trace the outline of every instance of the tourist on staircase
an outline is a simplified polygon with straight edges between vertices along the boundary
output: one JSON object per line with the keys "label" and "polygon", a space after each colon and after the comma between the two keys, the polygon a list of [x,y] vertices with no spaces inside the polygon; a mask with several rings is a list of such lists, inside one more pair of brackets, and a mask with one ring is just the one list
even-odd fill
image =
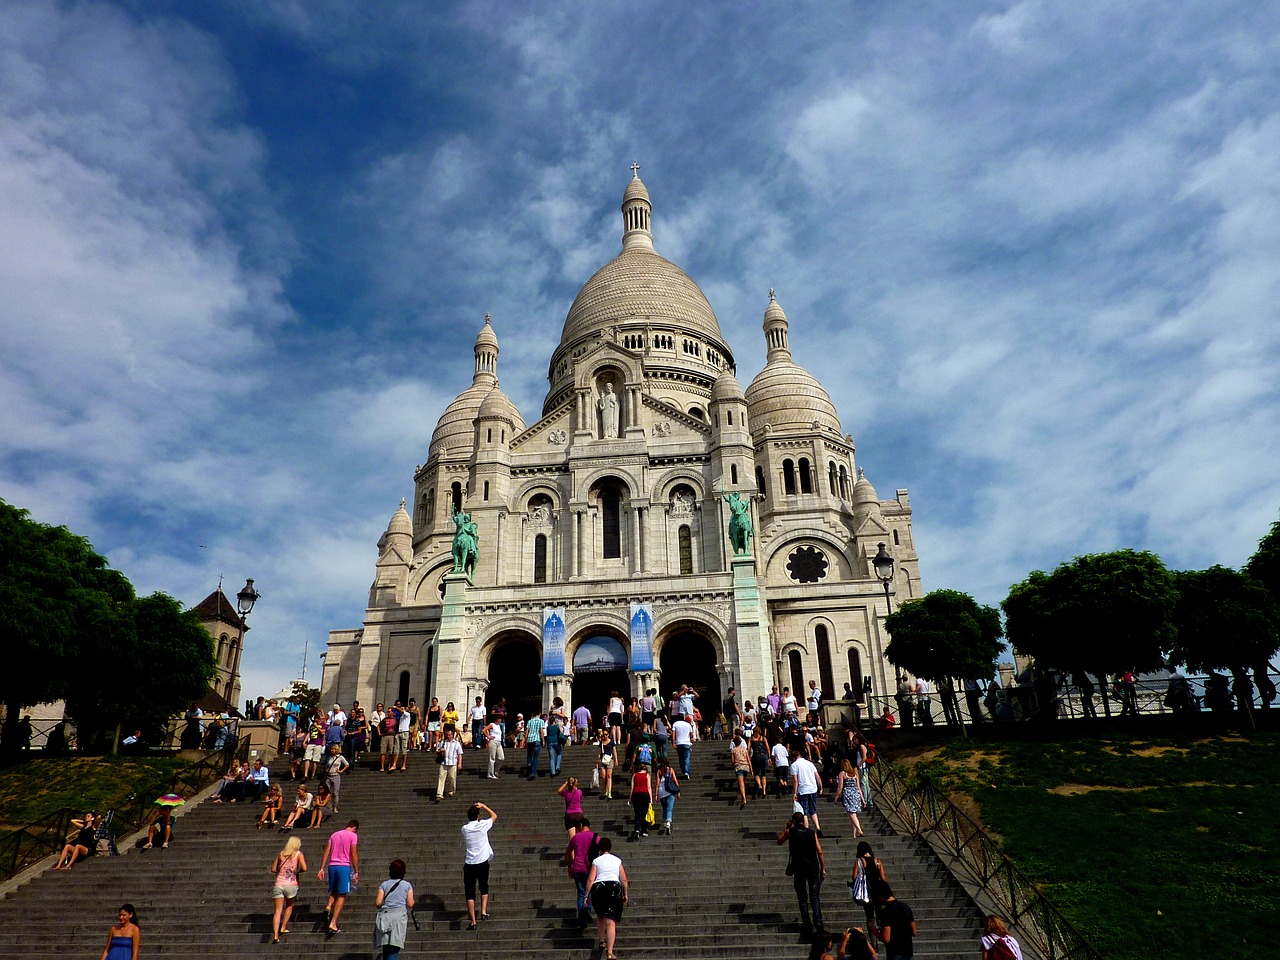
{"label": "tourist on staircase", "polygon": [[835,797],[841,804],[850,817],[854,839],[864,836],[858,815],[863,810],[865,805],[856,769],[847,757],[841,763],[841,767],[835,788]]}
{"label": "tourist on staircase", "polygon": [[802,935],[809,935],[816,929],[824,929],[820,892],[826,873],[823,850],[816,831],[807,826],[804,815],[796,812],[777,838],[777,845],[788,844],[788,860],[786,872],[792,879],[798,902]]}
{"label": "tourist on staircase", "polygon": [[583,792],[580,787],[577,778],[570,776],[562,786],[557,791],[563,799],[565,804],[564,825],[568,838],[572,839],[583,816]]}
{"label": "tourist on staircase", "polygon": [[659,834],[671,835],[675,802],[680,792],[679,780],[674,771],[665,757],[661,757],[657,763],[655,774],[657,797],[661,808],[662,822]]}
{"label": "tourist on staircase", "polygon": [[137,960],[140,943],[140,931],[134,906],[127,902],[118,909],[118,922],[109,929],[108,942],[102,954],[102,960]]}
{"label": "tourist on staircase", "polygon": [[375,898],[376,915],[373,932],[373,948],[376,956],[380,954],[382,960],[396,960],[404,946],[407,936],[408,920],[415,903],[413,887],[405,878],[406,866],[404,860],[398,858],[391,861],[389,867],[389,878],[380,885]]}
{"label": "tourist on staircase", "polygon": [[288,927],[299,890],[299,880],[307,869],[305,857],[301,851],[301,839],[294,835],[287,840],[284,848],[276,855],[271,868],[274,878],[272,893],[273,903],[272,932],[272,943],[279,943],[281,935],[289,933]]}
{"label": "tourist on staircase", "polygon": [[603,727],[599,734],[597,766],[599,773],[599,782],[600,796],[607,800],[613,799],[611,795],[613,772],[617,764],[617,746],[608,727]]}
{"label": "tourist on staircase", "polygon": [[453,727],[446,727],[444,740],[436,753],[439,771],[435,803],[441,803],[445,795],[453,796],[457,788],[457,774],[461,770],[465,751]]}
{"label": "tourist on staircase", "polygon": [[590,893],[591,906],[595,910],[598,939],[598,948],[605,953],[603,960],[617,960],[614,953],[617,923],[621,920],[624,908],[629,900],[629,888],[627,875],[621,860],[611,852],[611,841],[609,837],[600,837],[598,844],[598,854],[592,863],[587,882]]}
{"label": "tourist on staircase", "polygon": [[652,798],[649,771],[647,766],[640,764],[636,771],[632,774],[630,792],[630,803],[633,811],[634,821],[633,829],[630,840],[636,840],[648,836],[648,828],[647,817],[649,816]]}
{"label": "tourist on staircase", "polygon": [[358,839],[359,821],[352,819],[344,828],[333,833],[326,845],[317,879],[327,880],[328,894],[325,910],[327,923],[326,935],[331,936],[341,932],[339,922],[342,911],[353,884],[358,882]]}
{"label": "tourist on staircase", "polygon": [[[488,835],[499,816],[484,803],[477,801],[468,809],[468,820],[461,829],[465,847],[463,877],[469,924],[467,929],[473,931],[477,929],[476,896],[478,887],[480,898],[480,920],[488,921],[489,883],[490,863],[494,854]],[[487,814],[486,818],[481,818],[482,813]]]}
{"label": "tourist on staircase", "polygon": [[529,780],[537,779],[541,752],[546,724],[544,717],[534,713],[527,723],[525,729],[526,757],[526,775]]}
{"label": "tourist on staircase", "polygon": [[564,860],[571,879],[575,882],[577,897],[577,924],[583,931],[591,924],[592,919],[587,897],[587,881],[592,860],[590,854],[593,847],[598,841],[598,835],[591,830],[589,818],[583,817],[579,821],[576,831],[571,834],[565,851]]}
{"label": "tourist on staircase", "polygon": [[494,780],[499,779],[499,771],[501,762],[505,760],[502,729],[500,724],[495,715],[486,729],[488,757],[488,778]]}

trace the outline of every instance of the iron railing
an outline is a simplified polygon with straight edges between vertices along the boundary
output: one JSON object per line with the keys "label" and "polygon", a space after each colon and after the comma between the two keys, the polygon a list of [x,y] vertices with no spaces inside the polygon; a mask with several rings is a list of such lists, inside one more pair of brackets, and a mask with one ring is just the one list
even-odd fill
{"label": "iron railing", "polygon": [[[156,797],[166,793],[177,793],[189,798],[222,776],[233,758],[248,759],[248,738],[230,742],[221,750],[210,753],[197,762],[181,768],[165,778],[131,794],[113,807],[112,832],[116,838],[142,829],[154,813]],[[0,882],[7,881],[35,863],[62,850],[71,832],[71,820],[84,812],[83,808],[62,808],[0,837]]]}
{"label": "iron railing", "polygon": [[950,858],[949,868],[962,881],[978,887],[975,899],[995,906],[990,912],[1000,913],[1025,946],[1030,943],[1046,960],[1103,960],[1101,955],[1000,848],[998,844],[936,786],[927,780],[915,786],[909,785],[884,758],[868,769],[876,782],[875,805],[899,831],[930,843],[936,850]]}

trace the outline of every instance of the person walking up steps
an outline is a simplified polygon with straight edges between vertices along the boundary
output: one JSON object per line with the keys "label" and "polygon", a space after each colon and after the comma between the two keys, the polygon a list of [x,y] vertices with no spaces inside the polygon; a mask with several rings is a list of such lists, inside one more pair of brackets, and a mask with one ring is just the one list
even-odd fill
{"label": "person walking up steps", "polygon": [[[477,929],[476,892],[478,886],[480,897],[480,920],[488,921],[489,883],[490,863],[494,855],[488,835],[499,816],[484,803],[476,801],[468,810],[468,821],[461,828],[465,849],[463,876],[469,924],[467,928],[471,932]],[[486,819],[480,816],[486,814]]]}
{"label": "person walking up steps", "polygon": [[352,819],[344,828],[333,833],[326,845],[317,879],[328,881],[328,897],[325,909],[327,921],[326,935],[331,936],[340,932],[339,919],[353,883],[358,881],[358,837],[359,821]]}
{"label": "person walking up steps", "polygon": [[807,827],[803,813],[794,813],[791,819],[777,838],[777,845],[788,844],[788,858],[787,873],[792,879],[799,907],[802,935],[809,935],[816,929],[824,929],[820,892],[826,873],[823,850],[815,831]]}

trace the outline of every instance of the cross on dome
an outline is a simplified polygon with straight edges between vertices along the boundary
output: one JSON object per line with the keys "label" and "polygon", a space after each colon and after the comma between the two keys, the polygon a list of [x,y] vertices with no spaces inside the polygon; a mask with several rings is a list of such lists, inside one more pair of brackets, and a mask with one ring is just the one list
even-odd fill
{"label": "cross on dome", "polygon": [[633,173],[633,179],[639,179],[638,172],[641,166],[636,162],[634,160],[630,168]]}

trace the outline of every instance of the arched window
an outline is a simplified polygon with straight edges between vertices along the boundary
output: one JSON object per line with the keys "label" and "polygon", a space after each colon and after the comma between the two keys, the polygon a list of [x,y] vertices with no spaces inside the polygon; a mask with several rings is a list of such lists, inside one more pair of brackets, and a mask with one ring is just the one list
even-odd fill
{"label": "arched window", "polygon": [[534,583],[547,583],[547,535],[539,534],[535,537],[534,546]]}
{"label": "arched window", "polygon": [[455,481],[451,486],[451,496],[452,514],[461,511],[462,503],[462,487],[461,483]]}
{"label": "arched window", "polygon": [[428,525],[434,521],[434,502],[435,492],[433,487],[428,490],[425,502],[425,520]]}
{"label": "arched window", "polygon": [[483,500],[488,501],[490,497],[489,491],[490,491],[490,481],[484,481],[483,486]]}
{"label": "arched window", "polygon": [[486,442],[491,444],[492,440],[492,429],[488,428],[486,432]]}
{"label": "arched window", "polygon": [[228,635],[224,633],[219,636],[217,651],[217,662],[220,667],[223,664],[224,656],[229,639]]}
{"label": "arched window", "polygon": [[851,646],[847,652],[847,656],[850,675],[850,683],[852,688],[856,694],[863,690],[863,677],[860,653],[856,647]]}
{"label": "arched window", "polygon": [[840,492],[838,485],[838,477],[836,463],[832,460],[829,465],[829,492],[832,497],[840,497]]}
{"label": "arched window", "polygon": [[679,559],[680,575],[689,575],[693,573],[692,552],[691,531],[689,525],[681,525],[678,531]]}
{"label": "arched window", "polygon": [[832,666],[828,631],[825,625],[820,624],[815,627],[815,645],[817,654],[819,671],[819,683],[825,698],[832,698],[834,694],[834,676]]}
{"label": "arched window", "polygon": [[694,406],[690,408],[689,413],[692,417],[705,421],[706,419],[706,413],[699,407]]}
{"label": "arched window", "polygon": [[813,494],[812,479],[812,474],[809,460],[806,458],[800,458],[798,466],[801,493],[808,494]]}
{"label": "arched window", "polygon": [[850,499],[850,490],[848,480],[848,475],[845,466],[841,464],[839,470],[840,496],[846,500]]}
{"label": "arched window", "polygon": [[803,700],[805,688],[800,653],[793,649],[788,654],[791,690],[799,702]]}
{"label": "arched window", "polygon": [[763,497],[766,495],[764,471],[761,467],[756,467],[756,478],[757,486],[760,496]]}
{"label": "arched window", "polygon": [[738,484],[738,470],[736,464],[731,464],[731,484],[736,487]]}
{"label": "arched window", "polygon": [[730,411],[726,411],[727,425],[732,426],[733,424],[733,414],[731,410]]}
{"label": "arched window", "polygon": [[899,532],[896,528],[893,531],[893,541],[895,546],[900,546]]}
{"label": "arched window", "polygon": [[793,461],[786,458],[783,462],[783,482],[785,495],[794,495],[796,491],[795,474],[795,469]]}
{"label": "arched window", "polygon": [[621,557],[621,492],[617,486],[610,484],[602,489],[600,495],[600,507],[602,538],[602,557],[608,559]]}
{"label": "arched window", "polygon": [[410,694],[410,675],[409,671],[401,671],[399,678],[399,685],[398,698],[402,704],[407,705]]}

